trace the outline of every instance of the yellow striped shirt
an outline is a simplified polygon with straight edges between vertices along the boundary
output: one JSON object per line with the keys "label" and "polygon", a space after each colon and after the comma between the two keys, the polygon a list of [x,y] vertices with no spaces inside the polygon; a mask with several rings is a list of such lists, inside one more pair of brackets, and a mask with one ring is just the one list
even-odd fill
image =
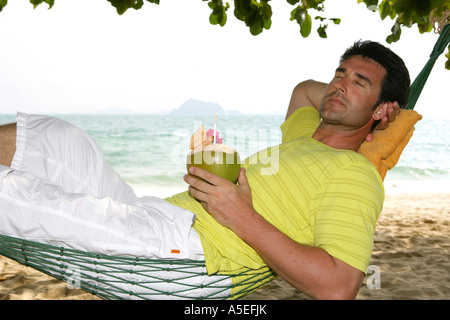
{"label": "yellow striped shirt", "polygon": [[[366,273],[372,251],[375,225],[382,208],[384,193],[382,182],[377,171],[367,159],[355,152],[332,148],[310,137],[320,122],[318,111],[311,107],[302,107],[292,114],[281,126],[283,140],[280,145],[261,151],[245,160],[246,173],[252,192],[254,209],[268,221],[296,242],[322,248],[331,255]],[[165,200],[198,214],[194,227],[200,235],[205,254],[206,265],[209,273],[232,273],[246,268],[255,269],[268,267],[255,251],[230,230],[217,223],[189,193],[185,192]]]}

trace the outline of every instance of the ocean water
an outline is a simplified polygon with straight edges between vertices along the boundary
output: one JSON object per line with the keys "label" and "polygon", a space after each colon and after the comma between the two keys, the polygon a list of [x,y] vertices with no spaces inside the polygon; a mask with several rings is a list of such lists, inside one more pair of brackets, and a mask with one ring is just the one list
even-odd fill
{"label": "ocean water", "polygon": [[[83,115],[55,115],[72,123],[84,130],[96,140],[103,150],[105,158],[124,180],[134,187],[138,195],[147,195],[168,196],[186,190],[187,186],[182,178],[186,171],[186,156],[190,150],[189,146],[191,135],[202,124],[208,129],[214,127],[214,116],[191,116],[152,114],[128,115]],[[450,132],[449,119],[425,117],[416,126],[415,132],[395,168],[388,172],[385,181],[386,192],[450,192]],[[226,144],[236,149],[243,159],[257,151],[281,143],[281,133],[279,127],[284,119],[284,115],[218,115],[217,129]],[[0,124],[15,121],[15,115],[0,115]]]}

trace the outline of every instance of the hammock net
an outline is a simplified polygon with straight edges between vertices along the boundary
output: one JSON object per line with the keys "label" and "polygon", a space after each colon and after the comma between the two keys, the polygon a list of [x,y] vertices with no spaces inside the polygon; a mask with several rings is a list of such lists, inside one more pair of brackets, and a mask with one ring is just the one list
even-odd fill
{"label": "hammock net", "polygon": [[231,275],[215,275],[209,276],[205,271],[205,261],[168,259],[149,259],[134,257],[115,256],[75,250],[7,236],[0,234],[0,254],[18,262],[68,283],[69,287],[80,288],[104,299],[237,299],[250,293],[276,277],[275,273],[268,268],[253,270],[248,269],[239,273]]}
{"label": "hammock net", "polygon": [[[277,275],[268,268],[253,270],[246,269],[239,273],[231,275],[207,275],[205,265],[205,261],[165,259],[164,260],[114,256],[75,250],[12,237],[5,235],[0,235],[0,254],[18,262],[66,282],[71,286],[82,289],[104,299],[238,299],[248,294],[274,279]],[[407,109],[413,109],[435,62],[450,41],[450,25],[445,25],[426,65],[411,86]]]}

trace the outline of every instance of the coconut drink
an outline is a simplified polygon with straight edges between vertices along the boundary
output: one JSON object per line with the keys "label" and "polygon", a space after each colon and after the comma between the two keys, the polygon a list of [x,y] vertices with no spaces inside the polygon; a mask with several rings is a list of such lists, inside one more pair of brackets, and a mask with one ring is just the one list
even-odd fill
{"label": "coconut drink", "polygon": [[232,148],[222,143],[223,140],[218,138],[219,134],[215,129],[206,131],[203,125],[192,135],[190,147],[191,151],[187,157],[187,169],[189,174],[189,169],[193,166],[201,168],[235,183],[237,182],[241,166],[239,153]]}

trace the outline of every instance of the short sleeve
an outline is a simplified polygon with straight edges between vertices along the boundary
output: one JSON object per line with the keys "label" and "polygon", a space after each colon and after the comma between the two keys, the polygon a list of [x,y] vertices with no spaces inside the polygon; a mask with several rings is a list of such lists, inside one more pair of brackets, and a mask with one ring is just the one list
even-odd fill
{"label": "short sleeve", "polygon": [[282,132],[282,143],[287,142],[297,138],[301,136],[312,136],[312,135],[320,123],[320,117],[319,113],[316,108],[308,106],[297,109],[280,127]]}

